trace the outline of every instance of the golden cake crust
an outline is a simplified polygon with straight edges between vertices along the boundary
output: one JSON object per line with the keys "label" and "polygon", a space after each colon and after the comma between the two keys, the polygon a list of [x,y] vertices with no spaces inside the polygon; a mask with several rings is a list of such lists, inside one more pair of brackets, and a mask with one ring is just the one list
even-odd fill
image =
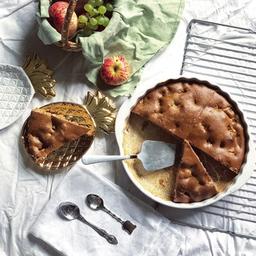
{"label": "golden cake crust", "polygon": [[48,155],[57,149],[64,145],[64,143],[70,142],[75,140],[84,135],[93,136],[93,131],[89,130],[87,127],[79,125],[73,122],[67,120],[63,117],[53,114],[47,112],[42,109],[33,109],[28,120],[28,126],[26,138],[28,146],[28,151],[37,162],[43,161]]}
{"label": "golden cake crust", "polygon": [[209,175],[201,162],[190,145],[188,141],[184,141],[183,146],[183,151],[180,163],[178,169],[177,167],[176,180],[174,190],[174,194],[173,201],[179,203],[183,203],[198,202],[209,198],[217,194],[217,190],[215,185],[213,181]]}
{"label": "golden cake crust", "polygon": [[245,148],[245,138],[243,126],[239,116],[234,106],[226,99],[215,90],[203,84],[167,81],[167,82],[159,85],[150,91],[137,103],[132,112],[145,118],[179,138],[188,140],[194,146],[206,153],[220,163],[236,173],[239,171],[244,160]]}

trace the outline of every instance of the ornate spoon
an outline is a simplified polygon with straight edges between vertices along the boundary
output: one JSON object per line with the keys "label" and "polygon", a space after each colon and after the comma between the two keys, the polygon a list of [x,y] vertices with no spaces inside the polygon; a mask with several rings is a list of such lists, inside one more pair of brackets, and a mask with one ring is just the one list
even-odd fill
{"label": "ornate spoon", "polygon": [[136,227],[136,225],[135,225],[129,221],[124,221],[120,218],[114,214],[104,206],[104,203],[102,198],[97,195],[93,194],[89,194],[86,198],[86,203],[90,209],[91,208],[93,210],[102,210],[108,214],[112,217],[117,221],[122,224],[122,228],[127,232],[131,235],[133,231]]}
{"label": "ornate spoon", "polygon": [[58,209],[59,211],[60,216],[61,216],[66,219],[71,221],[72,220],[76,219],[91,227],[93,229],[101,236],[105,238],[110,244],[118,244],[118,242],[115,236],[109,234],[104,230],[97,227],[86,220],[80,213],[79,207],[73,203],[69,202],[64,202],[60,204]]}

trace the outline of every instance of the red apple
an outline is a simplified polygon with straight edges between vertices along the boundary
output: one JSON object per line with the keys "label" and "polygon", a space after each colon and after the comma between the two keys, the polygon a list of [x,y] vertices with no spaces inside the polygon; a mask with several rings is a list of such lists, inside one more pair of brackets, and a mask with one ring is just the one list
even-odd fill
{"label": "red apple", "polygon": [[[57,30],[60,34],[64,23],[64,21],[65,17],[69,3],[62,1],[58,1],[51,5],[49,9],[49,14],[53,22],[53,24],[56,30]],[[74,35],[77,30],[78,25],[78,21],[76,13],[74,12],[72,16],[71,21],[69,27],[69,37],[71,37]]]}
{"label": "red apple", "polygon": [[130,68],[125,56],[121,55],[117,55],[119,56],[115,56],[107,57],[105,58],[101,68],[100,73],[102,79],[105,83],[109,85],[116,86],[120,85],[127,81],[130,75]]}

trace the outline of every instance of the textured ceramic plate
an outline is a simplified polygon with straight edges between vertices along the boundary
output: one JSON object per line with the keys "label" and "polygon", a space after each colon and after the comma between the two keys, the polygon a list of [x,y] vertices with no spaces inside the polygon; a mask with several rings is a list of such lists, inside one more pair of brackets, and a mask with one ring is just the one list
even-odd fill
{"label": "textured ceramic plate", "polygon": [[[212,85],[217,83],[211,80],[211,84],[206,81],[201,81],[197,79],[193,78],[185,78],[181,77],[180,80],[184,81],[188,81],[201,84],[214,88],[219,91],[221,91],[223,95],[239,109],[244,126],[247,139],[246,152],[244,163],[241,168],[241,170],[237,176],[233,180],[232,184],[224,191],[219,193],[213,197],[208,199],[201,202],[189,203],[177,203],[170,201],[164,200],[160,198],[153,195],[140,184],[133,175],[130,171],[127,163],[123,162],[124,169],[131,180],[144,194],[153,200],[164,205],[175,208],[187,209],[203,207],[211,204],[217,201],[239,189],[242,185],[243,186],[250,177],[254,169],[255,155],[255,151],[252,139],[250,135],[252,131],[250,126],[248,126],[249,120],[247,117],[245,112],[241,111],[242,108],[239,108],[239,104],[235,102],[232,98],[228,93],[224,92],[218,87]],[[125,128],[131,113],[131,109],[135,106],[139,99],[145,95],[148,90],[156,86],[159,82],[163,82],[158,78],[154,78],[155,80],[148,81],[140,87],[133,96],[124,103],[120,109],[117,116],[115,129],[117,141],[119,146],[120,153],[124,154],[123,140]]]}
{"label": "textured ceramic plate", "polygon": [[[73,164],[80,159],[83,155],[89,148],[93,142],[94,136],[81,136],[78,140],[70,142],[65,144],[60,148],[52,153],[42,162],[36,163],[32,156],[29,154],[26,139],[28,118],[23,126],[22,135],[22,141],[28,154],[34,163],[45,171],[55,171]],[[93,120],[86,108],[83,106],[78,104],[65,102],[57,102],[59,103],[54,103],[40,107],[50,113],[58,115],[64,116],[67,120],[75,122],[80,125],[86,126],[95,131],[95,125]]]}
{"label": "textured ceramic plate", "polygon": [[16,121],[24,112],[27,108],[34,94],[34,90],[32,85],[24,70],[20,67],[10,65],[0,64],[0,124],[0,130],[10,125]]}

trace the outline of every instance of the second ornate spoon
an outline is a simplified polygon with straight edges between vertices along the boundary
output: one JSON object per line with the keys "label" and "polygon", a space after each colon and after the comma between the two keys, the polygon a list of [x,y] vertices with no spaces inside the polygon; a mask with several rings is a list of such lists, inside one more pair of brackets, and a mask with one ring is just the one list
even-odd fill
{"label": "second ornate spoon", "polygon": [[122,224],[122,228],[127,232],[130,234],[131,234],[136,227],[136,225],[135,225],[129,221],[124,221],[109,210],[104,206],[104,204],[103,200],[100,196],[93,194],[88,194],[86,198],[86,203],[90,209],[91,208],[93,210],[102,210],[108,214],[112,217],[117,221]]}
{"label": "second ornate spoon", "polygon": [[68,220],[72,220],[76,219],[79,220],[85,224],[86,224],[96,231],[99,235],[103,237],[111,244],[117,244],[118,242],[115,236],[109,234],[104,230],[97,227],[86,220],[80,213],[79,207],[75,204],[70,202],[64,202],[60,204],[58,210],[60,216]]}

